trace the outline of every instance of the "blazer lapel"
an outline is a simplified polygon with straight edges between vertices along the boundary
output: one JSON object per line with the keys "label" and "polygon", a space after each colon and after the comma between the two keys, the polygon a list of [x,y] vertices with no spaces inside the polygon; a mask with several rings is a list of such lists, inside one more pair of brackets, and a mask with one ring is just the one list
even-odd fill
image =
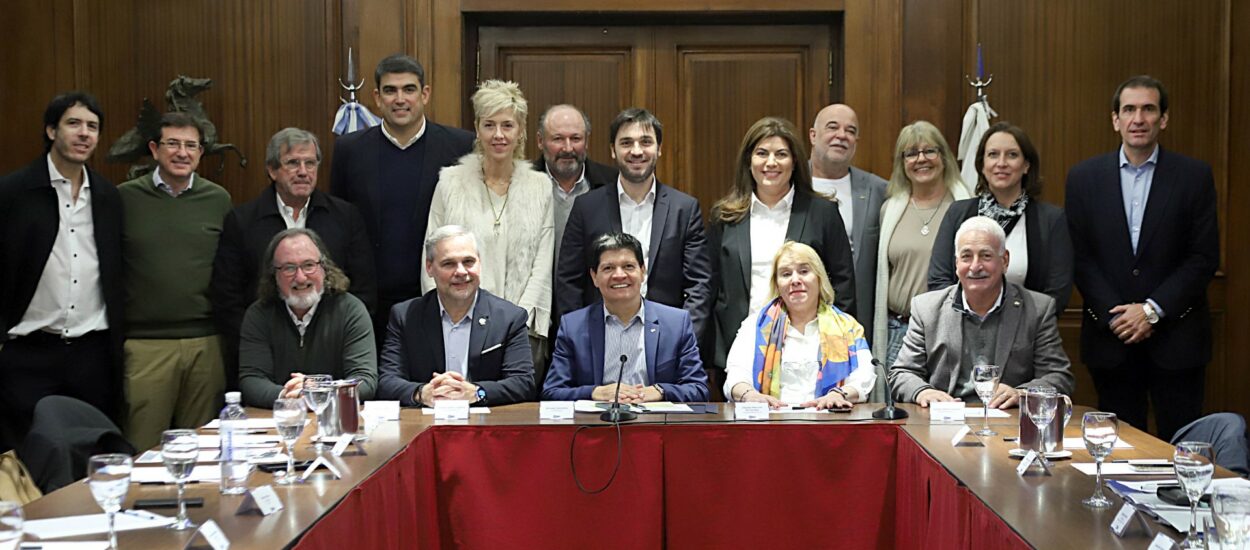
{"label": "blazer lapel", "polygon": [[614,184],[605,189],[608,199],[608,215],[612,231],[618,233],[623,231],[623,223],[621,217],[620,208],[619,191]]}
{"label": "blazer lapel", "polygon": [[427,300],[423,313],[423,322],[428,328],[424,331],[427,341],[428,349],[433,365],[432,374],[446,372],[445,355],[445,349],[442,335],[440,306],[435,294]]}
{"label": "blazer lapel", "polygon": [[946,377],[945,384],[933,384],[937,387],[945,387],[943,391],[949,394],[954,393],[959,366],[962,360],[962,346],[963,342],[962,325],[962,314],[955,309],[954,303],[961,290],[959,285],[955,285],[951,289],[942,303],[939,313],[938,320],[939,326],[943,327],[942,336],[940,342],[947,349],[943,352],[951,359],[943,362],[949,365],[953,365],[953,369],[938,374]]}
{"label": "blazer lapel", "polygon": [[468,350],[467,369],[470,381],[478,379],[475,375],[479,365],[481,354],[486,342],[486,336],[490,328],[491,309],[484,290],[479,289],[476,305],[471,313],[473,318],[470,330],[470,338]]}
{"label": "blazer lapel", "polygon": [[1105,223],[1109,225],[1110,233],[1117,242],[1115,248],[1123,251],[1127,254],[1128,260],[1124,265],[1132,265],[1134,254],[1126,216],[1123,206],[1123,195],[1120,183],[1119,160],[1119,153],[1112,153],[1107,156],[1108,161],[1103,167],[1103,174],[1095,183],[1094,204],[1102,204],[1106,213]]}
{"label": "blazer lapel", "polygon": [[1152,180],[1151,187],[1143,217],[1141,232],[1139,237],[1137,251],[1146,250],[1147,243],[1162,225],[1165,214],[1170,197],[1175,187],[1170,163],[1166,162],[1167,156],[1164,150],[1160,147],[1159,153]]}
{"label": "blazer lapel", "polygon": [[804,242],[803,237],[808,216],[807,215],[812,199],[810,195],[800,192],[796,190],[792,202],[792,208],[787,228],[786,239],[798,242]]}
{"label": "blazer lapel", "polygon": [[591,355],[589,367],[593,376],[594,385],[598,386],[603,384],[604,371],[607,366],[604,361],[605,349],[605,331],[603,307],[603,302],[596,302],[597,307],[593,307],[587,312]]}
{"label": "blazer lapel", "polygon": [[655,198],[652,223],[647,262],[647,266],[654,266],[658,253],[666,225],[668,211],[669,209],[668,190],[656,178],[655,185]]}
{"label": "blazer lapel", "polygon": [[1000,322],[994,356],[995,364],[1001,366],[1005,371],[1011,359],[1011,353],[1022,317],[1023,307],[1023,299],[1017,287],[1006,283],[1000,314]]}
{"label": "blazer lapel", "polygon": [[1026,236],[1026,249],[1028,256],[1028,268],[1025,281],[1026,288],[1034,288],[1039,289],[1046,288],[1046,276],[1049,272],[1048,265],[1048,256],[1043,252],[1047,249],[1043,239],[1047,239],[1042,230],[1038,206],[1031,204],[1025,211],[1024,217]]}
{"label": "blazer lapel", "polygon": [[656,382],[656,366],[660,325],[659,320],[654,307],[646,309],[646,321],[643,327],[644,331],[647,379],[652,384]]}
{"label": "blazer lapel", "polygon": [[[868,215],[869,189],[857,169],[851,168],[851,202],[853,220],[851,229],[852,241],[853,262],[858,263],[861,250],[861,244],[864,240],[865,222]],[[843,198],[839,198],[839,209],[846,207],[847,203]]]}
{"label": "blazer lapel", "polygon": [[[751,258],[750,225],[750,219],[748,214],[740,223],[724,227],[725,239],[735,250],[739,263],[737,267],[742,281],[742,288],[746,290],[748,295],[750,290]],[[716,255],[721,251],[711,251]]]}

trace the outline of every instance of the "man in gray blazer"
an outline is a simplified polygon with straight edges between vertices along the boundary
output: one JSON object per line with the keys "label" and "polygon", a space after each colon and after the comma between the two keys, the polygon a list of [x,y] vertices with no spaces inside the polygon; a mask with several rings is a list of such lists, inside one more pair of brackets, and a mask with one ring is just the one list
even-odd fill
{"label": "man in gray blazer", "polygon": [[912,301],[912,315],[902,349],[890,371],[890,380],[896,400],[927,406],[933,402],[977,398],[971,370],[975,364],[994,364],[1003,366],[1002,379],[988,405],[999,408],[1016,407],[1021,389],[1030,386],[1050,386],[1067,395],[1073,391],[1074,379],[1058,332],[1053,298],[1005,281],[1004,275],[1009,259],[1003,229],[991,218],[976,216],[961,225],[955,236],[956,269],[959,283],[943,289],[919,295]]}
{"label": "man in gray blazer", "polygon": [[[887,182],[875,174],[851,167],[857,148],[859,124],[855,111],[845,104],[831,104],[819,112],[810,130],[812,179],[813,190],[838,202],[840,213],[852,247],[855,288],[855,311],[848,311],[871,333],[876,280],[876,254],[880,233],[880,211],[886,195]],[[877,387],[869,398],[873,401],[884,401],[884,388],[885,372],[877,372]]]}

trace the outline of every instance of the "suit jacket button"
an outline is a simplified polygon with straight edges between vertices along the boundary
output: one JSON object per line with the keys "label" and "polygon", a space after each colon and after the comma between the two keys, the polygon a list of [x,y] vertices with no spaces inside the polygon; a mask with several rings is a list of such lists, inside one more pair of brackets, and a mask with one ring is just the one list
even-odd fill
{"label": "suit jacket button", "polygon": [[1139,276],[1140,274],[1140,270],[1138,269],[1133,269],[1132,271],[1132,275],[1135,276]]}

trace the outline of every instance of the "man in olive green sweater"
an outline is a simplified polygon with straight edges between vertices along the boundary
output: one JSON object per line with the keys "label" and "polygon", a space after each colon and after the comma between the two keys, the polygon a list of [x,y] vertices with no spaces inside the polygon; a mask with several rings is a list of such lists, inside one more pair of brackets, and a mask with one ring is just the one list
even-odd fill
{"label": "man in olive green sweater", "polygon": [[203,151],[202,131],[195,120],[184,113],[168,113],[161,118],[159,132],[148,145],[158,165],[152,173],[121,184],[119,190],[124,207],[123,252],[126,291],[125,390],[127,406],[125,432],[136,448],[144,449],[158,445],[163,429],[200,427],[216,415],[225,381],[222,358],[208,294],[214,256],[224,217],[233,206],[228,191],[194,173]]}
{"label": "man in olive green sweater", "polygon": [[373,399],[378,379],[376,348],[371,318],[362,300],[347,292],[351,281],[329,256],[325,245],[314,230],[303,228],[291,228],[274,235],[259,265],[273,275],[262,278],[258,288],[258,300],[245,312],[240,331],[239,383],[244,405],[271,409],[276,398],[299,398],[306,374],[328,374],[337,379],[359,380],[358,395],[361,400]]}

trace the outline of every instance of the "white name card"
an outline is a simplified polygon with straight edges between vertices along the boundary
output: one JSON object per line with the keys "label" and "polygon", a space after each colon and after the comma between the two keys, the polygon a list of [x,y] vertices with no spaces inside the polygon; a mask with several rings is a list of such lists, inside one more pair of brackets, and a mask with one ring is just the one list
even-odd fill
{"label": "white name card", "polygon": [[735,420],[769,420],[769,408],[767,403],[757,402],[740,402],[734,404],[734,408]]}
{"label": "white name card", "polygon": [[1038,454],[1036,450],[1029,450],[1023,458],[1017,468],[1018,475],[1023,475],[1027,471],[1034,461],[1038,458]]}
{"label": "white name card", "polygon": [[469,402],[466,400],[439,400],[434,402],[434,412],[435,420],[467,420],[469,416]]}
{"label": "white name card", "polygon": [[[229,540],[216,523],[211,519],[206,521],[197,529],[197,534],[205,539],[213,550],[228,550],[230,546]],[[187,542],[184,548],[190,548],[196,537],[192,536]]]}
{"label": "white name card", "polygon": [[394,421],[399,420],[400,412],[400,401],[366,401],[364,404],[364,414],[373,416],[383,421]]}
{"label": "white name card", "polygon": [[971,427],[965,425],[960,428],[952,438],[951,443],[952,446],[957,446],[961,440],[971,432]]}
{"label": "white name card", "polygon": [[961,402],[933,402],[929,404],[930,414],[930,424],[952,424],[963,423],[965,420],[965,404]]}
{"label": "white name card", "polygon": [[1136,509],[1133,505],[1126,502],[1119,510],[1110,525],[1111,531],[1118,537],[1123,537],[1131,521],[1136,513]]}
{"label": "white name card", "polygon": [[245,496],[243,501],[236,512],[236,515],[246,514],[257,510],[263,517],[283,509],[283,504],[270,484],[251,489]]}
{"label": "white name card", "polygon": [[570,401],[540,401],[540,419],[549,420],[571,420],[574,416],[574,402]]}
{"label": "white name card", "polygon": [[1147,550],[1169,550],[1175,547],[1176,542],[1165,534],[1163,533],[1158,533],[1152,541]]}
{"label": "white name card", "polygon": [[334,456],[342,456],[347,449],[355,440],[355,434],[342,434],[337,440],[331,451]]}

